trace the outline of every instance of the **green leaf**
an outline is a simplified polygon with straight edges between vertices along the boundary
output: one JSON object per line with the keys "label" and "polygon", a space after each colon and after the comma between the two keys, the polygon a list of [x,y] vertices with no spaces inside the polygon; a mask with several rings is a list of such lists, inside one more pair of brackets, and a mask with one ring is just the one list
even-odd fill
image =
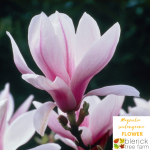
{"label": "green leaf", "polygon": [[114,144],[114,147],[115,149],[119,149],[119,146],[116,144]]}

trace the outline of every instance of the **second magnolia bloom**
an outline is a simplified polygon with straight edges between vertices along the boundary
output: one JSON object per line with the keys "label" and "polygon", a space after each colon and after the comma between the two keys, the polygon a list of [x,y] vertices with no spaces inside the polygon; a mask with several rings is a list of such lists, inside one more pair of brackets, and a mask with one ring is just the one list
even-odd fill
{"label": "second magnolia bloom", "polygon": [[[89,115],[85,117],[84,121],[82,123],[79,127],[80,130],[83,130],[81,137],[85,145],[89,145],[87,144],[93,145],[96,143],[102,147],[104,147],[109,137],[112,133],[113,120],[113,116],[118,116],[119,113],[121,108],[124,101],[124,96],[108,95],[102,100],[101,100],[96,96],[89,96],[85,98],[84,99],[82,103],[80,108],[82,108],[83,103],[86,102],[90,104],[89,111]],[[72,147],[77,150],[82,150],[82,148],[76,146],[74,142],[76,139],[70,132],[64,129],[61,125],[58,120],[59,115],[63,115],[67,117],[68,116],[59,109],[58,110],[58,114],[54,111],[52,109],[52,111],[49,116],[47,122],[44,117],[44,119],[47,123],[51,130],[52,130],[59,135],[55,136],[60,139],[68,145]],[[36,130],[38,130],[39,124],[39,123],[42,118],[35,118],[34,116],[34,125]],[[34,102],[34,105],[39,109],[42,104],[38,102]],[[79,116],[79,111],[76,111],[77,120]],[[38,113],[41,114],[38,110],[35,115]]]}
{"label": "second magnolia bloom", "polygon": [[82,99],[87,96],[94,95],[104,96],[110,94],[133,96],[139,96],[139,92],[134,88],[130,86],[124,85],[118,85],[110,86],[98,89],[91,91],[84,96],[85,91],[91,79],[106,66],[111,59],[114,54],[117,45],[119,40],[120,32],[120,27],[118,23],[115,24],[106,32],[101,37],[99,28],[95,20],[91,16],[86,13],[84,13],[79,22],[78,27],[76,32],[72,21],[70,17],[65,14],[57,12],[48,17],[43,13],[32,18],[29,28],[28,38],[30,50],[34,60],[45,76],[36,75],[31,69],[29,69],[20,52],[19,49],[11,35],[7,31],[7,33],[11,40],[13,50],[14,58],[15,63],[20,72],[23,74],[22,78],[37,88],[42,90],[46,90],[53,98],[60,109],[64,112],[74,111],[79,109]]}

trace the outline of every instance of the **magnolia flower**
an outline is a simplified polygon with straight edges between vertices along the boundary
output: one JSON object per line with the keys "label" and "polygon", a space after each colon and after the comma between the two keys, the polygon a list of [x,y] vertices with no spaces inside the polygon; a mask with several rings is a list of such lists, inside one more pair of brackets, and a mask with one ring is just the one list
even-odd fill
{"label": "magnolia flower", "polygon": [[28,150],[60,150],[61,148],[58,144],[52,143],[47,143],[49,144],[44,144],[34,148]]}
{"label": "magnolia flower", "polygon": [[[71,18],[65,14],[57,12],[48,17],[42,12],[40,15],[33,17],[30,23],[28,33],[28,39],[30,50],[34,60],[45,76],[38,75],[33,72],[27,65],[21,54],[17,45],[12,37],[8,31],[7,34],[10,38],[12,46],[14,58],[14,61],[19,71],[23,74],[22,77],[23,79],[37,88],[42,90],[46,90],[53,98],[60,109],[64,112],[74,111],[79,109],[82,99],[87,96],[94,95],[104,96],[110,94],[122,95],[135,96],[139,96],[139,92],[134,88],[130,86],[125,85],[121,85],[109,86],[98,89],[91,91],[85,95],[84,94],[88,84],[92,78],[106,66],[111,59],[114,54],[117,44],[119,40],[120,32],[120,27],[118,23],[114,24],[106,33],[101,36],[99,28],[95,20],[91,16],[86,13],[84,13],[79,22],[78,27],[76,32]],[[53,104],[47,103],[50,111]]]}
{"label": "magnolia flower", "polygon": [[7,108],[7,123],[8,121],[10,125],[18,116],[19,116],[26,112],[29,108],[31,104],[34,97],[33,95],[30,95],[24,102],[16,111],[13,115],[14,109],[14,101],[13,97],[10,92],[9,90],[9,86],[8,82],[5,86],[4,91],[3,89],[0,93],[0,101],[6,99],[8,100],[7,105],[8,105]]}
{"label": "magnolia flower", "polygon": [[0,103],[0,150],[15,150],[20,146],[26,143],[32,137],[35,132],[35,130],[33,124],[33,118],[35,111],[35,110],[27,112],[23,114],[18,117],[9,125],[7,122],[7,115],[8,109],[7,109],[9,101],[5,100],[1,100]]}
{"label": "magnolia flower", "polygon": [[[85,145],[89,145],[88,144],[92,145],[96,143],[101,145],[101,147],[104,147],[108,138],[112,133],[113,117],[118,115],[122,106],[124,100],[124,96],[108,95],[102,100],[101,100],[96,96],[91,96],[85,97],[81,104],[81,108],[85,100],[88,104],[90,104],[89,110],[89,114],[84,120],[80,126],[79,129],[83,130],[81,137]],[[67,117],[65,112],[64,114],[58,107],[58,114],[54,111],[51,112],[49,118],[48,125],[54,132],[58,134],[57,139],[58,137],[67,144],[71,146],[76,149],[78,149],[76,145],[74,143],[75,137],[68,131],[64,129],[58,121],[58,119],[57,119],[59,115],[63,115]],[[39,120],[34,117],[34,123],[35,129],[38,129],[38,124]],[[36,108],[42,108],[39,106],[43,105],[41,103],[37,102],[33,102]],[[77,119],[79,115],[79,111],[76,111],[76,113]]]}
{"label": "magnolia flower", "polygon": [[128,107],[128,114],[125,110],[121,109],[120,114],[122,116],[127,116],[125,115],[130,116],[150,116],[150,100],[148,101],[144,99],[140,98],[134,98],[134,101],[136,105],[135,107]]}

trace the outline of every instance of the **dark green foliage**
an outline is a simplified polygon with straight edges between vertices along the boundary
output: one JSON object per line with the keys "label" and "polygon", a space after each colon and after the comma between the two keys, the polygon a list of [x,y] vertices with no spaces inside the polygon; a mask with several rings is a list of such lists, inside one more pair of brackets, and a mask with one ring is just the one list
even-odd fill
{"label": "dark green foliage", "polygon": [[[119,43],[116,51],[114,56],[108,65],[98,74],[93,78],[88,87],[87,91],[97,88],[109,85],[121,84],[125,84],[133,86],[139,90],[143,98],[147,99],[150,97],[149,92],[149,80],[150,74],[149,69],[149,43],[150,23],[149,0],[119,0],[121,1],[113,0],[110,1],[106,0],[79,0],[69,0],[71,1],[63,0],[29,0],[20,0],[16,1],[8,0],[1,0],[0,3],[0,90],[2,90],[6,82],[10,82],[10,90],[13,95],[15,99],[16,105],[16,109],[25,99],[30,94],[34,94],[36,100],[44,102],[52,99],[45,91],[41,91],[35,88],[21,79],[21,75],[14,64],[10,41],[6,34],[6,30],[10,32],[16,41],[24,58],[31,69],[38,74],[43,74],[38,68],[32,58],[29,50],[27,38],[28,27],[32,17],[38,14],[42,11],[49,15],[53,13],[57,10],[64,13],[68,14],[73,20],[76,28],[78,23],[78,22],[83,13],[84,12],[88,12],[97,22],[101,30],[101,35],[110,27],[116,22],[119,22],[121,27],[121,35]],[[127,97],[124,106],[125,109],[129,105],[134,105],[132,97]],[[35,146],[34,142],[30,141],[27,145],[20,149],[30,148]],[[108,145],[108,149],[112,148],[112,142],[110,141]]]}

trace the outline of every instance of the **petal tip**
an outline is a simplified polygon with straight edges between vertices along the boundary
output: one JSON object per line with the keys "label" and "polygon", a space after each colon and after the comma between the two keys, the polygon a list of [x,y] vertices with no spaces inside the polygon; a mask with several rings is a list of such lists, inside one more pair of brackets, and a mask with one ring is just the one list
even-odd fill
{"label": "petal tip", "polygon": [[9,37],[10,33],[7,31],[6,32],[6,33]]}

